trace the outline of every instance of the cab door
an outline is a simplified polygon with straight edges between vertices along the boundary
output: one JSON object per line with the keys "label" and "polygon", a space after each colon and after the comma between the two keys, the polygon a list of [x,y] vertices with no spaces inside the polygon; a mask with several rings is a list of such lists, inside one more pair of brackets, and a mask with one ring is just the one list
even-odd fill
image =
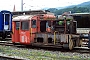
{"label": "cab door", "polygon": [[32,44],[34,41],[35,36],[38,31],[37,26],[37,20],[33,19],[31,21],[30,34]]}
{"label": "cab door", "polygon": [[21,22],[20,26],[21,24],[20,29],[20,43],[26,44],[30,44],[30,32],[29,27],[30,23],[27,19],[27,21],[21,21]]}
{"label": "cab door", "polygon": [[20,36],[19,32],[20,22],[18,21],[14,21],[16,22],[12,22],[13,30],[12,28],[13,32],[12,37],[12,42],[15,43],[20,42]]}
{"label": "cab door", "polygon": [[20,34],[19,34],[20,22],[18,20],[15,25],[16,25],[15,28],[15,42],[20,42]]}

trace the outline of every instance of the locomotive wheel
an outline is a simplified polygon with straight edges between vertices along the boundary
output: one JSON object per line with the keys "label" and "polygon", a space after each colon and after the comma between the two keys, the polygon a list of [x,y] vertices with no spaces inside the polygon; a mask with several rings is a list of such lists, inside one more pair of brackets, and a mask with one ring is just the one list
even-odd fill
{"label": "locomotive wheel", "polygon": [[74,46],[73,40],[71,38],[69,41],[69,49],[72,50]]}

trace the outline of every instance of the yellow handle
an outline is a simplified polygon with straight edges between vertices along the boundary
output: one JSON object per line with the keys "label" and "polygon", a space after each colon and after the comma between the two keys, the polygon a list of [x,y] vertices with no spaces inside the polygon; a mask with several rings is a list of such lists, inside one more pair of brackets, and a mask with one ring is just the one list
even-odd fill
{"label": "yellow handle", "polygon": [[54,46],[56,42],[56,32],[58,31],[55,31],[54,34]]}
{"label": "yellow handle", "polygon": [[14,23],[13,26],[12,31],[14,35]]}
{"label": "yellow handle", "polygon": [[32,37],[32,28],[30,28],[30,31]]}

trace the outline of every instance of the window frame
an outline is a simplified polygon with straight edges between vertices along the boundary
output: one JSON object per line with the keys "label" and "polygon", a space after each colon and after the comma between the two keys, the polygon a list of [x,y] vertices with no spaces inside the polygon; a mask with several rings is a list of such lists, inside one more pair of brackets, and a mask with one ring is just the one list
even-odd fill
{"label": "window frame", "polygon": [[[16,21],[15,23],[16,25],[15,29],[18,30],[19,30],[20,26],[20,21]],[[17,23],[19,23],[18,27],[17,28]]]}
{"label": "window frame", "polygon": [[[36,28],[37,26],[37,21],[34,19],[32,19],[31,22],[31,28]],[[32,21],[35,21],[35,23],[34,25]]]}
{"label": "window frame", "polygon": [[[21,30],[25,30],[23,31],[29,30],[30,24],[30,22],[28,21],[21,21],[21,25],[20,23],[21,27]],[[28,22],[28,29],[22,29],[22,22]]]}

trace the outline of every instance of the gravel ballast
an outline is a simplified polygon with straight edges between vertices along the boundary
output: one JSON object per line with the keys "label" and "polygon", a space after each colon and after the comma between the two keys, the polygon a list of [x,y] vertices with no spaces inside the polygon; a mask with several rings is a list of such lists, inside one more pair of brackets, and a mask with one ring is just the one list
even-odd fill
{"label": "gravel ballast", "polygon": [[80,53],[72,52],[74,53],[70,52],[66,52],[56,51],[48,51],[40,49],[41,50],[31,49],[18,48],[7,46],[0,46],[0,55],[3,55],[12,57],[23,58],[27,60],[90,60],[90,54],[88,53],[89,54],[83,53],[82,54]]}

